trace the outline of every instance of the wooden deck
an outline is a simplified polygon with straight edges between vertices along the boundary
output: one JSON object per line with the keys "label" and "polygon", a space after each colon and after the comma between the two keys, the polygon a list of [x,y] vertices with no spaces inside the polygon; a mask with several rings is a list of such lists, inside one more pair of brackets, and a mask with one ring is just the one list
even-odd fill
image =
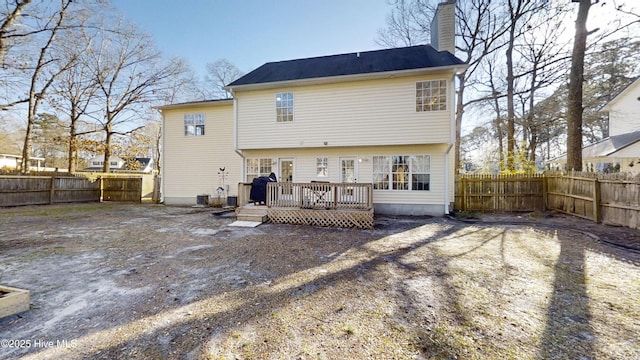
{"label": "wooden deck", "polygon": [[239,220],[248,220],[245,216],[260,211],[265,212],[268,220],[275,223],[298,224],[333,227],[362,228],[368,229],[373,228],[373,221],[374,215],[372,197],[372,185],[356,183],[308,183],[274,182],[268,184],[267,191],[266,206],[256,206],[250,203],[249,196],[251,184],[245,183],[239,183],[239,208],[237,212]]}

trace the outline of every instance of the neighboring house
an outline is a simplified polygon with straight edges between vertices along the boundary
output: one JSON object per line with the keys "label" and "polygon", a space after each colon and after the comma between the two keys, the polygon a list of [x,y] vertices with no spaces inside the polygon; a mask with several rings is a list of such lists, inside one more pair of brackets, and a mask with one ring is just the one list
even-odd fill
{"label": "neighboring house", "polygon": [[[604,172],[625,172],[640,173],[640,76],[602,109],[609,112],[609,137],[598,142],[584,147],[582,152],[583,166],[583,171]],[[551,161],[553,169],[564,169],[566,162],[566,155]]]}
{"label": "neighboring house", "polygon": [[5,169],[10,170],[19,168],[20,164],[22,160],[22,156],[18,155],[6,154],[0,154],[0,169]]}
{"label": "neighboring house", "polygon": [[614,136],[634,132],[640,130],[640,76],[635,81],[626,88],[605,106],[603,110],[609,112],[609,135]]}
{"label": "neighboring house", "polygon": [[[98,156],[90,160],[90,166],[82,170],[84,171],[102,171],[104,162],[104,156]],[[111,171],[119,169],[123,167],[125,163],[123,159],[112,155],[109,159],[109,170]]]}
{"label": "neighboring house", "polygon": [[[22,155],[4,154],[0,154],[0,169],[12,170],[19,169],[22,163]],[[42,171],[46,169],[42,165],[45,159],[38,157],[30,157],[30,170],[35,171]]]}
{"label": "neighboring house", "polygon": [[[132,165],[127,163],[126,161],[120,158],[112,155],[109,159],[109,170],[113,172],[121,172],[126,171],[142,173],[151,173],[153,170],[153,159],[146,157],[136,157],[134,160],[137,168],[132,168]],[[103,162],[104,156],[94,157],[90,162],[92,166],[82,169],[82,171],[86,171],[101,172],[103,168]]]}
{"label": "neighboring house", "polygon": [[138,168],[132,169],[130,167],[127,169],[131,170],[144,173],[151,173],[153,170],[154,166],[153,159],[148,157],[137,157],[134,159],[136,167]]}
{"label": "neighboring house", "polygon": [[230,194],[234,194],[236,183],[275,173],[279,181],[308,182],[316,181],[372,183],[375,212],[381,213],[424,215],[441,215],[450,211],[454,193],[455,93],[455,74],[467,66],[452,54],[454,50],[454,2],[440,4],[432,29],[432,44],[267,63],[225,87],[235,96],[233,100],[212,101],[162,106],[164,131],[163,194],[165,204],[193,204],[198,193],[212,193],[220,185],[215,173],[219,167],[226,166],[229,174]]}

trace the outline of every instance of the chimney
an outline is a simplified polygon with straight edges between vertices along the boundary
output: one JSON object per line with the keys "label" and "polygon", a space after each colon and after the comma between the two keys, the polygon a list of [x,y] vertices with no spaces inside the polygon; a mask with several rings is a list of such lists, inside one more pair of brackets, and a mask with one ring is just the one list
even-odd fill
{"label": "chimney", "polygon": [[434,17],[432,21],[430,30],[431,34],[431,45],[438,51],[448,51],[452,54],[455,54],[455,16],[456,0],[450,0],[438,4]]}

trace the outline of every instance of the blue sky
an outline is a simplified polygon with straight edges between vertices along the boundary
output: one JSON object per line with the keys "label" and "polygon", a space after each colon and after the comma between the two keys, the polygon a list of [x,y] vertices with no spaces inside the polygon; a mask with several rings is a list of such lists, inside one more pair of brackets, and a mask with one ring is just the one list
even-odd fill
{"label": "blue sky", "polygon": [[204,75],[206,63],[225,57],[246,73],[266,62],[370,50],[381,48],[375,42],[377,31],[385,26],[385,19],[392,7],[389,0],[189,0],[112,0],[113,5],[120,10],[128,20],[136,24],[144,31],[153,36],[159,49],[168,57],[178,56],[186,59],[198,75]]}

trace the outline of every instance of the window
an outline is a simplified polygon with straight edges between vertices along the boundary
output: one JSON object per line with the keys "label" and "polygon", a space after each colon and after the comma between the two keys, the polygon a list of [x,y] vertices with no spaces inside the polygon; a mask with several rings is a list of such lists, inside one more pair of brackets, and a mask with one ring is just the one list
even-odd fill
{"label": "window", "polygon": [[328,158],[326,157],[319,157],[316,159],[317,167],[317,177],[328,177]]}
{"label": "window", "polygon": [[293,93],[287,92],[289,93],[276,93],[276,106],[277,122],[288,122],[293,121]]}
{"label": "window", "polygon": [[272,171],[272,159],[268,158],[261,159],[246,159],[246,182],[252,182],[254,178],[262,176],[269,176]]}
{"label": "window", "polygon": [[205,118],[204,113],[200,113],[196,114],[184,114],[184,122],[185,136],[203,136],[205,133]]}
{"label": "window", "polygon": [[413,191],[420,190],[430,190],[430,155],[409,155],[411,156],[400,155],[396,156],[373,156],[373,184],[375,190],[409,190]]}
{"label": "window", "polygon": [[397,190],[409,190],[408,182],[409,183],[409,156],[392,156],[391,159],[392,184],[392,189]]}
{"label": "window", "polygon": [[416,112],[429,111],[437,111],[446,110],[447,98],[447,91],[446,80],[435,80],[431,81],[416,82]]}

